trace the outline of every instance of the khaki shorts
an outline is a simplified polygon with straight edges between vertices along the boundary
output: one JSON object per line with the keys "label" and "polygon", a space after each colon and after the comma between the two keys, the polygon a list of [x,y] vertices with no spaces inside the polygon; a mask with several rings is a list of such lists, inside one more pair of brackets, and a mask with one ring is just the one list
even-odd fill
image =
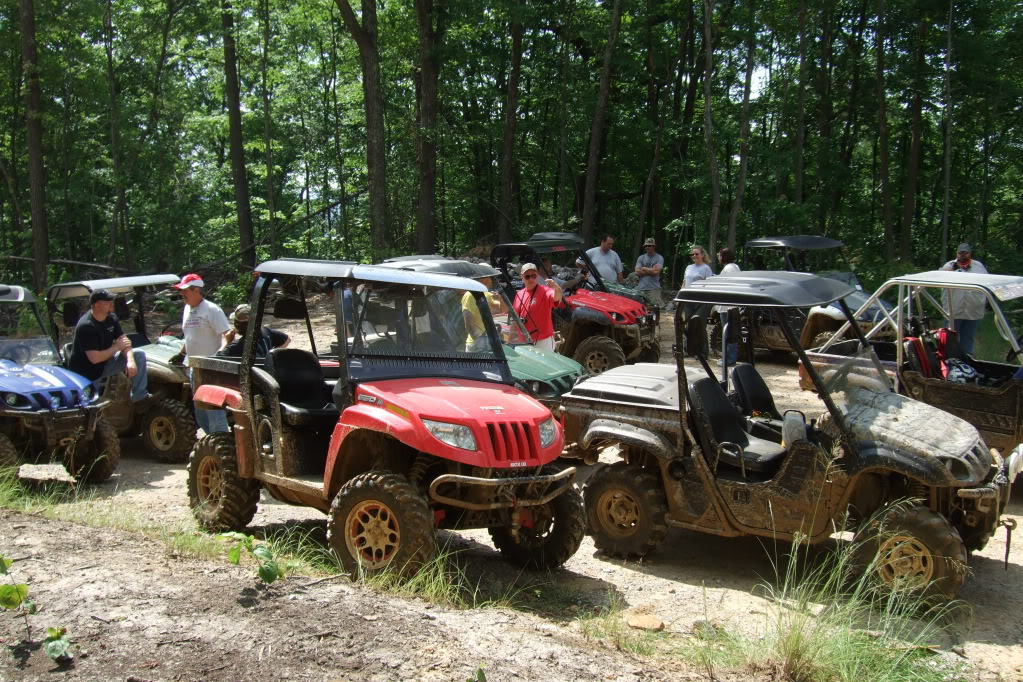
{"label": "khaki shorts", "polygon": [[645,295],[652,305],[656,305],[662,307],[664,306],[661,289],[654,289],[652,290],[641,290],[641,293]]}

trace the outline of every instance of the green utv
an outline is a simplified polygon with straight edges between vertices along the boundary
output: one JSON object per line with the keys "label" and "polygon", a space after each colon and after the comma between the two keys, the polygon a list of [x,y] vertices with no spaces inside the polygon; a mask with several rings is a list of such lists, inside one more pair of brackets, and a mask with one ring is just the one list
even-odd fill
{"label": "green utv", "polygon": [[[893,391],[881,364],[844,299],[854,290],[850,285],[804,273],[754,271],[705,279],[681,290],[676,299],[676,350],[686,337],[688,351],[697,355],[703,369],[687,368],[676,351],[676,365],[621,366],[577,384],[562,400],[567,440],[577,440],[583,454],[616,444],[621,461],[598,470],[590,478],[584,490],[589,530],[597,548],[615,556],[642,556],[657,548],[671,526],[729,537],[749,535],[808,544],[823,543],[845,524],[856,532],[854,556],[860,569],[874,573],[883,584],[903,586],[927,595],[954,597],[966,578],[967,550],[980,550],[998,528],[1023,456],[1018,453],[1003,459],[990,450],[976,428],[960,418]],[[685,303],[733,306],[776,315],[787,340],[805,366],[825,411],[815,420],[796,410],[779,413],[769,387],[753,365],[742,363],[716,378],[699,343],[707,337],[703,317],[693,316],[684,323],[680,311]],[[822,373],[810,363],[786,312],[838,302],[859,344],[859,351]],[[734,398],[727,393],[728,378],[735,385]]]}

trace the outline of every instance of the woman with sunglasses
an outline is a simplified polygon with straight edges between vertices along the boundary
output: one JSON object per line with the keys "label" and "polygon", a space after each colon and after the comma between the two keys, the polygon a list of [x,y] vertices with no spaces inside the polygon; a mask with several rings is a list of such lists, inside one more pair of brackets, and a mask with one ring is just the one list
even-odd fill
{"label": "woman with sunglasses", "polygon": [[[707,261],[707,251],[701,246],[692,246],[690,255],[692,260],[691,264],[687,266],[684,272],[682,288],[689,286],[694,282],[712,277],[715,273]],[[706,319],[710,312],[710,306],[695,304],[686,304],[683,311],[686,319],[693,315],[699,315]]]}
{"label": "woman with sunglasses", "polygon": [[561,288],[554,279],[547,279],[545,285],[540,284],[538,270],[534,263],[526,263],[519,269],[524,286],[516,295],[513,305],[519,317],[523,320],[534,343],[538,347],[554,351],[554,329],[552,311],[562,300],[563,293]]}

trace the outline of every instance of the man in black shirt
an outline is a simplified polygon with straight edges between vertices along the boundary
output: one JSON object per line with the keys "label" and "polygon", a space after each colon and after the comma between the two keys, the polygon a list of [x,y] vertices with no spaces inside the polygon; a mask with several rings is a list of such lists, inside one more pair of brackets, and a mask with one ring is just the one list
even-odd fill
{"label": "man in black shirt", "polygon": [[139,407],[143,407],[151,401],[147,388],[146,357],[142,351],[132,348],[130,341],[123,331],[113,310],[114,297],[108,290],[100,289],[93,292],[90,297],[90,310],[82,316],[76,325],[69,364],[71,370],[94,382],[122,371],[132,380],[132,400]]}
{"label": "man in black shirt", "polygon": [[[242,357],[245,341],[244,336],[247,332],[248,324],[251,314],[250,306],[242,303],[230,316],[230,321],[234,327],[226,335],[230,340],[226,346],[217,352],[217,356],[236,357]],[[260,358],[265,357],[270,349],[287,347],[291,339],[286,333],[263,326],[259,336],[256,340],[256,350],[255,357]]]}

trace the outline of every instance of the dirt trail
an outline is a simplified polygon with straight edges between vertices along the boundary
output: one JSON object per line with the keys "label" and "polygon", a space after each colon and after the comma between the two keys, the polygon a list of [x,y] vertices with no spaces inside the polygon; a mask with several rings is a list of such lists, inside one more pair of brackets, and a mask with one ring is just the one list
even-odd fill
{"label": "dirt trail", "polygon": [[[672,529],[663,545],[643,562],[613,561],[596,552],[589,537],[564,568],[538,581],[537,614],[500,609],[457,611],[380,595],[337,579],[306,587],[307,578],[291,578],[281,585],[257,589],[251,572],[224,564],[175,558],[161,545],[118,532],[93,529],[0,512],[0,552],[25,559],[15,565],[45,608],[35,623],[65,624],[90,655],[61,677],[68,680],[123,679],[132,674],[143,680],[383,679],[464,680],[482,663],[490,680],[621,680],[706,679],[705,675],[673,661],[641,659],[583,638],[574,619],[605,604],[614,593],[631,609],[645,610],[662,618],[671,632],[689,633],[695,621],[707,618],[754,633],[763,627],[766,604],[757,594],[757,585],[773,576],[775,562],[788,548],[753,538],[730,539]],[[980,679],[1023,680],[1023,542],[1013,543],[1007,571],[1002,564],[1006,549],[1004,532],[973,557],[970,576],[960,596],[973,613],[960,619],[958,637],[943,644],[959,645]],[[118,507],[155,520],[188,523],[185,466],[149,462],[137,442],[124,441],[125,456],[116,475],[96,491]],[[516,578],[522,586],[535,578],[521,575],[498,556],[484,530],[444,535],[483,596],[498,597]],[[815,397],[798,389],[794,360],[765,354],[759,367],[770,382],[780,409],[797,408],[814,417],[821,411]],[[283,527],[303,528],[325,537],[323,515],[270,500],[264,495],[250,531],[258,535]],[[47,658],[35,651],[27,670],[17,671],[9,657],[0,656],[0,679],[51,679]],[[20,621],[0,615],[0,639],[19,638]],[[1023,482],[1007,508],[1008,516],[1023,518]],[[670,337],[663,329],[664,362],[670,362]]]}

